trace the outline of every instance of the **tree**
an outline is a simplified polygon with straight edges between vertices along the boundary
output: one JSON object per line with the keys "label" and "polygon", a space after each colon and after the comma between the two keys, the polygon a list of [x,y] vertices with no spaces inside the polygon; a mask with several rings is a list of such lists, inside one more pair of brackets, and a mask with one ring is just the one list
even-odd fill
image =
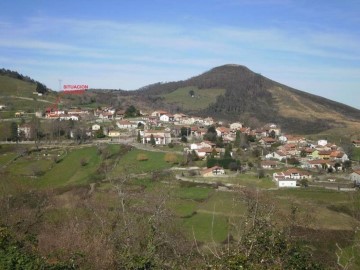
{"label": "tree", "polygon": [[103,127],[100,127],[100,129],[96,131],[95,135],[97,139],[98,138],[104,138],[105,136],[103,129]]}
{"label": "tree", "polygon": [[208,132],[204,135],[204,139],[207,140],[211,141],[212,142],[216,142],[217,138],[217,134],[216,130],[214,126],[210,126],[207,131]]}
{"label": "tree", "polygon": [[276,132],[273,130],[272,129],[269,135],[269,137],[273,138],[274,140],[276,136]]}
{"label": "tree", "polygon": [[240,148],[241,146],[241,135],[240,131],[237,130],[236,132],[234,144],[235,147]]}
{"label": "tree", "polygon": [[14,141],[18,142],[19,138],[18,133],[18,126],[16,122],[11,122],[10,127],[10,136],[12,137],[10,137],[12,141]]}
{"label": "tree", "polygon": [[194,97],[195,93],[194,90],[191,89],[189,92],[189,95],[192,97]]}
{"label": "tree", "polygon": [[186,136],[182,136],[181,138],[181,142],[186,143],[188,142],[188,140]]}
{"label": "tree", "polygon": [[37,84],[36,91],[37,92],[43,94],[44,94],[48,91],[46,86],[43,84],[38,82]]}
{"label": "tree", "polygon": [[132,117],[136,117],[140,115],[139,109],[138,111],[135,107],[135,106],[132,105],[128,107],[125,112],[124,117],[127,118]]}
{"label": "tree", "polygon": [[347,171],[350,169],[351,169],[352,165],[352,164],[351,160],[346,160],[343,164],[344,170]]}
{"label": "tree", "polygon": [[140,143],[141,143],[141,138],[140,131],[138,131],[137,138],[137,142]]}
{"label": "tree", "polygon": [[231,155],[230,146],[229,145],[225,147],[224,158],[231,158],[232,156]]}
{"label": "tree", "polygon": [[151,134],[150,139],[150,144],[153,146],[157,145],[156,144],[155,138],[154,138],[153,134]]}
{"label": "tree", "polygon": [[300,153],[300,157],[304,157],[303,158],[307,156],[307,153],[303,148]]}
{"label": "tree", "polygon": [[186,136],[186,137],[190,135],[191,133],[191,129],[186,127],[181,127],[180,132],[180,137]]}

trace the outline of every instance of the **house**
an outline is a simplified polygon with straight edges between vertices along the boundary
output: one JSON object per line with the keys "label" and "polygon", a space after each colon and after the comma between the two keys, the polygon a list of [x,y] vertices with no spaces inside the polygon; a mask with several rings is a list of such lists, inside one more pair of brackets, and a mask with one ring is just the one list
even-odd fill
{"label": "house", "polygon": [[224,169],[222,167],[218,166],[213,166],[215,167],[208,168],[202,171],[201,174],[204,177],[211,177],[220,175],[224,175],[225,173]]}
{"label": "house", "polygon": [[231,124],[230,125],[230,130],[234,132],[234,131],[239,130],[243,127],[243,124],[238,122],[236,122]]}
{"label": "house", "polygon": [[225,127],[217,127],[216,130],[217,136],[222,137],[230,134],[230,129]]}
{"label": "house", "polygon": [[174,121],[180,122],[188,116],[182,113],[176,113],[178,114],[174,114]]}
{"label": "house", "polygon": [[114,119],[114,114],[111,112],[101,112],[100,114],[99,112],[98,118],[104,120],[110,120]]}
{"label": "house", "polygon": [[360,146],[360,140],[353,140],[352,143],[354,146],[354,147],[359,148]]}
{"label": "house", "polygon": [[26,139],[30,139],[31,135],[31,131],[32,129],[30,125],[28,124],[24,124],[22,125],[18,125],[17,132],[19,137]]}
{"label": "house", "polygon": [[348,155],[341,151],[333,151],[330,155],[330,159],[335,161],[342,162],[342,163],[348,160],[349,160]]}
{"label": "house", "polygon": [[218,154],[217,150],[214,148],[202,148],[195,150],[196,153],[199,158],[199,159],[203,159],[213,154]]}
{"label": "house", "polygon": [[284,172],[277,172],[273,173],[273,178],[277,183],[279,180],[288,179],[299,180],[304,179],[308,179],[312,178],[312,175],[309,173],[305,171],[301,171],[295,168],[291,168]]}
{"label": "house", "polygon": [[121,120],[116,123],[116,124],[119,129],[135,129],[139,126],[138,125],[137,123],[133,123],[127,120]]}
{"label": "house", "polygon": [[278,167],[278,163],[276,161],[270,160],[263,160],[265,161],[261,161],[261,168],[266,169],[273,169]]}
{"label": "house", "polygon": [[190,144],[190,148],[191,150],[195,150],[207,148],[211,148],[215,145],[217,144],[212,143],[202,142],[200,143],[194,143]]}
{"label": "house", "polygon": [[330,159],[330,156],[332,152],[331,150],[321,150],[323,151],[319,151],[318,156],[319,154],[319,158],[324,159]]}
{"label": "house", "polygon": [[4,105],[0,104],[0,110],[2,110],[6,108],[6,105]]}
{"label": "house", "polygon": [[80,117],[78,115],[74,115],[62,114],[63,115],[59,115],[59,119],[60,121],[65,120],[69,120],[78,121]]}
{"label": "house", "polygon": [[311,169],[321,169],[326,166],[328,166],[328,161],[321,159],[317,159],[315,160],[308,160],[303,162],[302,164],[302,168]]}
{"label": "house", "polygon": [[151,114],[152,117],[158,117],[158,118],[165,114],[169,114],[168,113],[167,111],[159,110],[157,111],[155,111],[152,113]]}
{"label": "house", "polygon": [[100,130],[101,126],[98,124],[94,124],[95,125],[92,125],[91,129],[93,130],[91,131],[96,131]]}
{"label": "house", "polygon": [[107,136],[110,137],[119,137],[120,135],[120,131],[118,130],[109,130]]}
{"label": "house", "polygon": [[290,187],[288,188],[292,187],[292,188],[296,187],[297,181],[293,179],[289,179],[281,178],[279,180],[278,178],[277,184],[278,182],[278,187],[281,188],[285,188]]}
{"label": "house", "polygon": [[273,133],[277,136],[279,136],[281,133],[281,129],[275,124],[271,123],[264,125],[264,130],[266,130],[267,134],[269,134]]}
{"label": "house", "polygon": [[266,137],[259,140],[259,142],[264,146],[269,147],[273,144],[277,142],[277,140],[273,138],[269,137]]}
{"label": "house", "polygon": [[166,122],[174,122],[174,116],[171,114],[164,114],[162,115],[161,115],[159,119],[161,120],[159,121]]}
{"label": "house", "polygon": [[350,175],[350,180],[353,181],[356,185],[360,185],[360,170],[354,170]]}
{"label": "house", "polygon": [[322,140],[318,140],[317,145],[322,146],[326,146],[328,143],[328,141],[323,139]]}
{"label": "house", "polygon": [[205,117],[203,122],[205,126],[210,126],[214,124],[215,123],[212,117]]}
{"label": "house", "polygon": [[144,144],[148,144],[151,143],[151,138],[154,138],[155,144],[158,145],[166,145],[170,143],[171,143],[172,140],[171,135],[169,131],[161,130],[145,130],[141,133],[143,133],[142,143]]}
{"label": "house", "polygon": [[275,159],[280,161],[284,159],[286,159],[287,155],[283,152],[281,151],[277,151],[266,155],[265,158],[268,159]]}

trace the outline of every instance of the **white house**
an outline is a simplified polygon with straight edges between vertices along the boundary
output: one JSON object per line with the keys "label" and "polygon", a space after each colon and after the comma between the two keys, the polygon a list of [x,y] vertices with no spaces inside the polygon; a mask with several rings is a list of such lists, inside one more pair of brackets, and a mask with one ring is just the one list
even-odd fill
{"label": "white house", "polygon": [[165,114],[161,115],[159,119],[161,120],[159,121],[166,122],[173,122],[174,120],[174,116],[170,114]]}
{"label": "white house", "polygon": [[209,168],[202,171],[201,173],[203,177],[209,177],[213,176],[224,175],[225,173],[224,169],[222,167],[218,166],[214,166],[214,167]]}
{"label": "white house", "polygon": [[296,187],[297,181],[293,179],[279,179],[278,182],[278,187],[281,188],[290,187],[294,187],[292,188]]}
{"label": "white house", "polygon": [[0,110],[2,110],[6,108],[6,106],[5,105],[1,105],[0,103]]}
{"label": "white house", "polygon": [[350,180],[354,182],[358,185],[360,184],[360,170],[354,170],[353,173],[350,174]]}
{"label": "white house", "polygon": [[328,143],[328,141],[323,139],[322,140],[318,140],[317,145],[322,146],[326,146]]}
{"label": "white house", "polygon": [[77,121],[79,120],[79,116],[75,115],[72,115],[64,114],[59,116],[59,120],[70,120]]}
{"label": "white house", "polygon": [[230,126],[230,130],[233,131],[240,130],[243,126],[243,124],[238,122],[234,122],[236,123],[231,123]]}
{"label": "white house", "polygon": [[120,131],[118,130],[109,130],[107,136],[112,137],[119,137],[120,135]]}
{"label": "white house", "polygon": [[91,131],[96,131],[100,130],[101,126],[98,124],[94,124],[95,125],[92,125],[91,129],[93,130]]}
{"label": "white house", "polygon": [[286,158],[287,156],[284,152],[280,151],[276,151],[266,155],[265,158],[268,159],[275,159],[280,161]]}
{"label": "white house", "polygon": [[153,136],[156,145],[165,145],[171,143],[172,140],[170,132],[163,130],[147,130],[143,132],[142,131],[143,136],[142,141],[143,144],[146,144],[151,143],[151,139]]}
{"label": "white house", "polygon": [[121,129],[135,129],[139,126],[137,125],[139,124],[131,122],[127,120],[123,120],[119,121],[115,124]]}

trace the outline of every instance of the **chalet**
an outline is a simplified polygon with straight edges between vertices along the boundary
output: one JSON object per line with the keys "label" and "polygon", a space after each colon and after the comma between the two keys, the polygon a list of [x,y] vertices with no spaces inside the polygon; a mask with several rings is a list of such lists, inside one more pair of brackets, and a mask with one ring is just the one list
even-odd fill
{"label": "chalet", "polygon": [[205,117],[203,122],[205,126],[210,126],[214,124],[215,123],[212,117]]}
{"label": "chalet", "polygon": [[106,112],[102,111],[104,112],[100,112],[98,116],[99,119],[106,120],[113,120],[114,118],[114,113],[110,112]]}
{"label": "chalet", "polygon": [[266,169],[274,169],[278,167],[278,163],[276,161],[270,160],[263,160],[265,161],[261,161],[261,168]]}
{"label": "chalet", "polygon": [[124,118],[125,114],[125,110],[116,110],[115,113],[115,118],[116,120],[120,120]]}
{"label": "chalet", "polygon": [[302,162],[301,168],[311,169],[320,169],[326,166],[328,166],[328,161],[321,159],[318,159],[314,160],[309,160]]}
{"label": "chalet", "polygon": [[230,129],[233,133],[234,132],[241,129],[243,126],[243,124],[238,122],[236,122],[231,124],[230,125]]}
{"label": "chalet", "polygon": [[318,140],[317,143],[317,145],[325,147],[323,146],[326,146],[328,143],[328,141],[323,139],[322,140]]}
{"label": "chalet", "polygon": [[217,136],[222,137],[226,135],[230,134],[230,129],[225,127],[217,127],[216,130]]}
{"label": "chalet", "polygon": [[166,122],[174,122],[174,116],[171,114],[167,114],[169,113],[161,115],[159,119],[161,120],[159,121]]}
{"label": "chalet", "polygon": [[257,129],[255,130],[254,130],[256,138],[261,139],[259,138],[267,137],[268,135],[267,131],[264,129]]}
{"label": "chalet", "polygon": [[190,148],[191,150],[195,150],[207,148],[214,148],[212,147],[216,145],[212,143],[202,142],[200,143],[194,143],[190,144]]}
{"label": "chalet", "polygon": [[225,172],[223,168],[219,166],[213,166],[215,167],[208,168],[202,171],[201,174],[204,177],[210,177],[214,176],[223,175],[225,174]]}
{"label": "chalet", "polygon": [[273,178],[276,182],[277,181],[280,179],[296,179],[294,180],[307,179],[312,178],[312,175],[309,173],[305,171],[301,171],[295,168],[293,168],[288,170],[284,172],[276,172],[273,174]]}
{"label": "chalet", "polygon": [[273,144],[277,142],[277,140],[273,138],[267,137],[263,138],[258,141],[264,146],[269,147]]}
{"label": "chalet", "polygon": [[219,156],[220,150],[221,149],[211,148],[202,148],[194,151],[196,152],[196,153],[200,159],[203,159],[211,155],[218,156]]}
{"label": "chalet", "polygon": [[354,170],[350,175],[350,180],[353,181],[356,185],[360,185],[360,170]]}
{"label": "chalet", "polygon": [[139,126],[137,125],[139,124],[131,122],[127,120],[121,120],[116,123],[116,124],[118,128],[123,129],[135,129]]}
{"label": "chalet", "polygon": [[151,113],[152,118],[153,117],[158,117],[159,119],[162,115],[167,114],[169,113],[167,111],[159,110],[157,111],[155,111]]}
{"label": "chalet", "polygon": [[318,156],[319,154],[319,158],[324,159],[330,159],[330,156],[332,152],[331,150],[321,150],[323,151],[319,151]]}
{"label": "chalet", "polygon": [[341,151],[332,151],[330,155],[330,159],[334,161],[342,162],[342,163],[348,160],[349,160],[348,155]]}
{"label": "chalet", "polygon": [[171,135],[169,131],[161,130],[145,130],[143,133],[142,143],[145,144],[147,144],[151,143],[151,138],[154,138],[155,144],[158,145],[166,145],[170,143],[171,143],[172,140]]}
{"label": "chalet", "polygon": [[174,121],[180,122],[188,116],[182,113],[176,113],[178,114],[174,114]]}
{"label": "chalet", "polygon": [[276,151],[266,155],[265,158],[268,159],[273,159],[281,161],[282,160],[287,158],[287,156],[284,152],[280,151]]}

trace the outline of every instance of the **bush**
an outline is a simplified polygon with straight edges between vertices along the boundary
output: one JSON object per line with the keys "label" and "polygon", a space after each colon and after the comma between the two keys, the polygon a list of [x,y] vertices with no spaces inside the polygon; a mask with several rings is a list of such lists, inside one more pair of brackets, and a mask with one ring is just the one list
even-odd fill
{"label": "bush", "polygon": [[148,160],[148,156],[145,154],[138,154],[137,156],[137,160],[140,161],[147,161]]}

